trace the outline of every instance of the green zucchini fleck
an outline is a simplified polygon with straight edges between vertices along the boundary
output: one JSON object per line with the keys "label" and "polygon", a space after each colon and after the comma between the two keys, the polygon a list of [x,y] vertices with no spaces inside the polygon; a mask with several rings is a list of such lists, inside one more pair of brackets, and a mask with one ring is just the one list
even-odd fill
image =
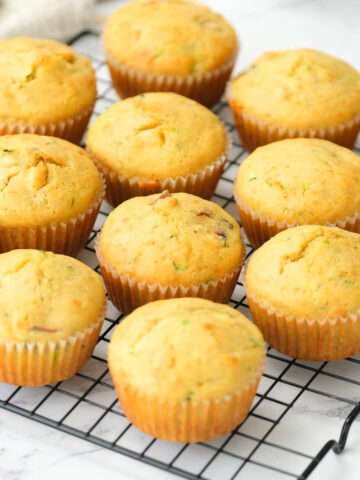
{"label": "green zucchini fleck", "polygon": [[187,265],[181,265],[174,262],[173,261],[173,265],[176,271],[185,271],[189,268],[188,267]]}
{"label": "green zucchini fleck", "polygon": [[193,391],[188,391],[186,395],[185,400],[188,401],[186,402],[191,401],[192,397],[193,396],[195,392]]}
{"label": "green zucchini fleck", "polygon": [[250,348],[257,348],[261,346],[254,338],[250,337]]}
{"label": "green zucchini fleck", "polygon": [[162,56],[163,54],[164,56],[165,50],[162,50],[160,51],[156,54],[153,56],[153,58],[154,60]]}
{"label": "green zucchini fleck", "polygon": [[54,362],[56,362],[60,355],[60,351],[61,351],[58,345],[57,345],[54,352]]}

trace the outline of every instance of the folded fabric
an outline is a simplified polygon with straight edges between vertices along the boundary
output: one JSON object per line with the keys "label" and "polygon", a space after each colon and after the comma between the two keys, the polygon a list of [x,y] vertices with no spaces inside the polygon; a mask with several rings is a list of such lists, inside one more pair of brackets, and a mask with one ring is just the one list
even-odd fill
{"label": "folded fabric", "polygon": [[50,38],[62,41],[66,41],[81,31],[94,25],[95,19],[95,0],[19,0],[0,0],[0,38],[11,37],[25,35],[37,37]]}

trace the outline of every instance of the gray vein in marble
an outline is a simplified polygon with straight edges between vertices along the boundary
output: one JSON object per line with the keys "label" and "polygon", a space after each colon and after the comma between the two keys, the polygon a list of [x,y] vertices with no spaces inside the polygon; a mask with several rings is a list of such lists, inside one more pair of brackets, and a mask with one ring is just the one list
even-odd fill
{"label": "gray vein in marble", "polygon": [[[292,408],[294,413],[302,414],[311,415],[315,417],[320,416],[324,417],[324,416],[333,418],[346,419],[352,409],[356,405],[348,405],[333,407],[328,408],[325,404],[321,407],[314,407],[307,405],[297,405],[295,404]],[[355,419],[356,422],[360,422],[360,416]]]}
{"label": "gray vein in marble", "polygon": [[95,447],[89,449],[72,453],[58,457],[58,459],[51,463],[54,465],[55,465],[65,460],[72,458],[79,457],[89,454],[95,453],[100,451],[103,449],[100,447]]}

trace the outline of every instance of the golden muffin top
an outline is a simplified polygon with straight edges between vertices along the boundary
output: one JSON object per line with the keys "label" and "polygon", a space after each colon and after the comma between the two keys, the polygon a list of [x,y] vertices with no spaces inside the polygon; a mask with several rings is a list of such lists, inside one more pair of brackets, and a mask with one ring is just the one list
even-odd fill
{"label": "golden muffin top", "polygon": [[105,261],[116,270],[123,274],[151,284],[159,283],[163,285],[188,285],[219,280],[239,266],[244,254],[244,245],[241,238],[240,228],[235,219],[216,204],[186,193],[170,194],[166,191],[161,194],[133,198],[123,203],[111,212],[105,223],[100,236],[100,251]]}
{"label": "golden muffin top", "polygon": [[92,105],[96,97],[96,81],[94,71],[88,58],[76,52],[68,46],[53,40],[31,38],[27,37],[19,37],[0,40],[0,121],[10,120],[38,125],[58,122],[76,116]]}
{"label": "golden muffin top", "polygon": [[76,259],[66,256],[38,250],[25,249],[27,250],[13,250],[0,255],[0,337],[2,342],[44,342],[65,339],[92,325],[100,315],[104,304],[105,295],[101,277],[90,268]]}
{"label": "golden muffin top", "polygon": [[219,119],[209,110],[191,99],[172,93],[146,93],[118,102],[97,118],[88,131],[87,149],[107,167],[121,175],[128,177],[135,177],[140,180],[172,178],[194,173],[212,163],[225,153],[227,140],[225,131]]}
{"label": "golden muffin top", "polygon": [[360,235],[333,227],[323,226],[308,225],[296,227],[283,231],[272,238],[255,251],[250,260],[246,272],[246,292],[270,307],[287,315],[293,315],[298,318],[318,319],[333,318],[357,313],[360,308]]}
{"label": "golden muffin top", "polygon": [[336,126],[352,119],[360,113],[360,75],[355,69],[343,61],[324,53],[308,49],[278,51],[267,52],[258,59],[245,71],[233,79],[229,93],[229,99],[236,108],[242,109],[247,113],[268,124],[280,127],[308,129]]}
{"label": "golden muffin top", "polygon": [[328,141],[319,139],[298,138],[278,141],[256,149],[240,166],[235,185],[235,195],[254,211],[278,221],[285,221],[290,224],[334,223],[338,220],[345,220],[347,216],[352,217],[360,210],[360,157],[348,149]]}
{"label": "golden muffin top", "polygon": [[184,0],[137,0],[129,3],[112,14],[105,27],[104,34],[104,41],[106,49],[116,59],[130,67],[140,70],[160,74],[166,74],[184,76],[197,73],[203,73],[220,67],[233,59],[237,51],[237,39],[235,31],[223,17],[203,5]]}
{"label": "golden muffin top", "polygon": [[137,309],[117,326],[110,343],[108,357],[111,374],[121,382],[122,379],[145,394],[167,400],[183,401],[211,399],[234,393],[247,385],[261,369],[264,357],[264,341],[260,330],[242,314],[228,306],[197,298],[182,298],[152,302]]}
{"label": "golden muffin top", "polygon": [[65,140],[53,137],[30,134],[0,136],[0,226],[13,227],[42,226],[65,221],[85,211],[99,196],[102,189],[102,182],[99,174],[88,153],[79,147]]}

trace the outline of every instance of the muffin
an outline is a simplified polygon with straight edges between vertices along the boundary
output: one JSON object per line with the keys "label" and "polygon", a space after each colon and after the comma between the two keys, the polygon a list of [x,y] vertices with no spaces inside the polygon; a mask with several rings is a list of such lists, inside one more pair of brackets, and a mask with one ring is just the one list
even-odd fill
{"label": "muffin", "polygon": [[220,121],[212,112],[194,101],[175,93],[154,93],[142,94],[115,104],[97,118],[88,131],[87,147],[99,169],[105,176],[107,187],[107,199],[114,207],[131,197],[158,193],[167,189],[172,192],[184,191],[209,199],[214,191],[224,166],[230,145],[230,138]]}
{"label": "muffin", "polygon": [[323,53],[308,49],[298,49],[281,51],[267,52],[258,59],[246,70],[232,80],[228,88],[227,97],[233,113],[237,130],[243,145],[247,150],[252,151],[258,146],[287,138],[302,137],[316,137],[326,139],[347,147],[352,147],[360,129],[360,74],[345,62]]}
{"label": "muffin", "polygon": [[309,224],[324,224],[336,226],[360,233],[360,158],[350,150],[325,140],[300,138],[279,141],[256,149],[240,166],[235,185],[235,197],[243,227],[251,244],[256,248],[280,231],[296,225]]}
{"label": "muffin", "polygon": [[84,264],[70,257],[43,251],[30,250],[15,250],[0,255],[0,381],[23,386],[37,386],[60,381],[72,376],[84,366],[91,354],[97,341],[105,314],[105,294],[100,276]]}
{"label": "muffin", "polygon": [[68,46],[53,40],[31,38],[27,37],[19,37],[0,40],[0,69],[2,73],[0,81],[0,135],[22,133],[34,133],[44,135],[50,135],[63,138],[75,143],[79,143],[86,128],[92,112],[96,97],[96,81],[94,71],[88,58],[76,52]]}
{"label": "muffin", "polygon": [[183,298],[155,301],[139,308],[117,326],[111,339],[108,354],[109,367],[121,405],[125,414],[134,425],[147,433],[163,440],[188,443],[208,440],[226,434],[238,426],[245,418],[251,406],[263,369],[265,358],[265,347],[261,332],[243,314],[227,306],[196,298]]}
{"label": "muffin", "polygon": [[0,135],[0,252],[21,248],[37,248],[75,256],[85,245],[94,223],[104,195],[105,186],[101,176],[88,154],[81,148],[60,138],[30,134]]}
{"label": "muffin", "polygon": [[222,95],[227,81],[230,76],[236,59],[238,47],[236,33],[226,20],[203,5],[185,0],[137,0],[129,3],[113,13],[106,24],[103,37],[106,59],[114,86],[120,97],[124,98],[145,92],[158,91],[172,91],[194,99],[209,107],[218,102]]}
{"label": "muffin", "polygon": [[133,198],[123,203],[111,212],[96,243],[96,252],[110,299],[121,312],[128,313],[139,306],[154,300],[178,297],[201,297],[223,303],[228,302],[236,284],[245,256],[245,248],[238,223],[218,205],[186,193],[171,194],[167,190],[161,194]]}
{"label": "muffin", "polygon": [[360,235],[333,227],[309,225],[295,227],[279,233],[258,249],[252,256],[247,266],[245,282],[245,290],[254,322],[261,330],[267,343],[284,354],[301,359],[319,361],[327,361],[345,358],[360,351]]}

